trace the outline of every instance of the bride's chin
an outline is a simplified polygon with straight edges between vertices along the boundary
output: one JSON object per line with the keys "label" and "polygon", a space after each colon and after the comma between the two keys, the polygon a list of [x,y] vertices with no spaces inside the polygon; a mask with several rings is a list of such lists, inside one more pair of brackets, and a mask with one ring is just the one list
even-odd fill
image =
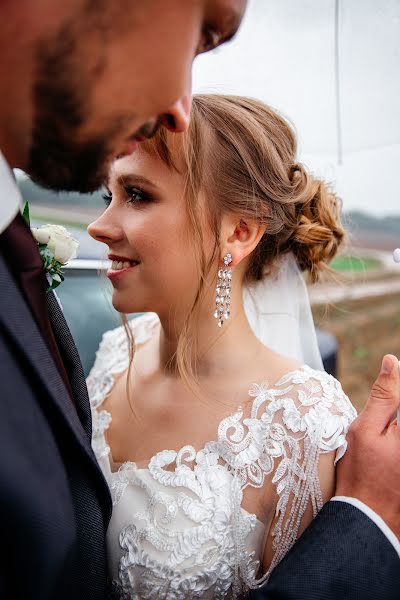
{"label": "bride's chin", "polygon": [[126,314],[141,313],[146,311],[141,310],[136,307],[133,307],[124,303],[114,303],[113,301],[113,306],[116,311],[122,314]]}
{"label": "bride's chin", "polygon": [[126,294],[121,294],[116,291],[114,291],[112,298],[112,304],[115,310],[120,313],[125,314],[141,313],[146,312],[146,308],[141,303],[137,302],[132,302],[132,297],[128,298],[127,299]]}
{"label": "bride's chin", "polygon": [[138,310],[137,310],[135,306],[132,305],[132,302],[129,302],[120,298],[116,298],[114,293],[112,300],[112,303],[115,310],[120,313],[124,314],[128,314],[138,312],[142,312]]}

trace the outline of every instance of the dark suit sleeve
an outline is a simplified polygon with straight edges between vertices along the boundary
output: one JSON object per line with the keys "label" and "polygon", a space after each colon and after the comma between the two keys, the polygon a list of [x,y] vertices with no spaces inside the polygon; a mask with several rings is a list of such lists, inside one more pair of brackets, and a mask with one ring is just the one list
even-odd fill
{"label": "dark suit sleeve", "polygon": [[252,592],[249,597],[251,600],[400,600],[400,562],[399,557],[392,545],[375,523],[361,511],[347,503],[334,501],[326,504],[294,546],[273,572],[267,584],[260,589]]}

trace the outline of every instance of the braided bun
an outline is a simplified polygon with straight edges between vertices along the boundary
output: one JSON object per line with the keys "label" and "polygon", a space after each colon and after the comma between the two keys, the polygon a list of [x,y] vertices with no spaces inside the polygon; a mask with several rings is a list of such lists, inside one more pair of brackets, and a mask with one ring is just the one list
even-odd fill
{"label": "braided bun", "polygon": [[317,280],[320,273],[333,258],[344,239],[345,233],[340,221],[341,202],[323,181],[313,178],[302,165],[297,163],[292,168],[292,174],[293,188],[298,199],[295,203],[297,222],[288,241],[290,248],[295,255],[301,269],[309,271],[313,281]]}

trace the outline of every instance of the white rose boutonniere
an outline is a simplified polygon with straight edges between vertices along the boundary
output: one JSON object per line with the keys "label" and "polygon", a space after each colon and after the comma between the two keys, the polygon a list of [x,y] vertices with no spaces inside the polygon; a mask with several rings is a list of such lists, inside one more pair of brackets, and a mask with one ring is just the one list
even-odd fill
{"label": "white rose boutonniere", "polygon": [[[50,224],[46,224],[38,228],[31,227],[32,234],[38,245],[39,252],[42,258],[45,271],[50,283],[49,291],[53,290],[65,280],[62,271],[62,267],[71,260],[77,257],[79,243],[63,226]],[[25,205],[24,216],[29,223],[29,210]]]}

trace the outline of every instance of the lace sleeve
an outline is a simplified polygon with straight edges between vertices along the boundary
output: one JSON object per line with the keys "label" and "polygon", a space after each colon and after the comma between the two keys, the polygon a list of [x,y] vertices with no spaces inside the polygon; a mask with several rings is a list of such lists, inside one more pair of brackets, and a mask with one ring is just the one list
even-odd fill
{"label": "lace sleeve", "polygon": [[[272,482],[276,487],[277,502],[274,520],[266,542],[271,544],[269,555],[271,559],[264,581],[295,542],[302,530],[314,518],[333,489],[334,483],[334,465],[343,455],[347,449],[346,433],[357,413],[344,393],[339,382],[328,374],[306,368],[293,375],[282,379],[276,389],[278,402],[282,405],[275,424],[281,427],[281,457],[272,478]],[[324,491],[321,490],[321,480],[324,480]]]}
{"label": "lace sleeve", "polygon": [[[122,372],[128,367],[129,361],[129,344],[127,335],[123,325],[117,328],[104,333],[96,355],[96,359],[87,379],[87,385],[92,409],[97,409],[102,403],[114,384],[114,375]],[[151,336],[158,322],[158,317],[153,313],[146,313],[129,321],[129,326],[133,334],[136,346],[145,343]]]}
{"label": "lace sleeve", "polygon": [[129,355],[126,335],[123,325],[113,330],[108,331],[104,333],[98,349],[96,353],[96,359],[86,381],[91,405],[93,409],[97,409],[102,403],[113,384],[113,374],[126,368],[127,359]]}
{"label": "lace sleeve", "polygon": [[[111,414],[103,406],[104,401],[110,393],[115,383],[115,376],[126,370],[129,365],[129,343],[127,334],[124,325],[104,333],[96,355],[96,359],[87,379],[87,383],[92,415],[92,448],[106,478],[110,473],[109,457],[111,450],[106,440],[105,433],[111,422]],[[152,313],[147,313],[128,322],[137,345],[144,343],[150,338],[158,321],[157,316]]]}

